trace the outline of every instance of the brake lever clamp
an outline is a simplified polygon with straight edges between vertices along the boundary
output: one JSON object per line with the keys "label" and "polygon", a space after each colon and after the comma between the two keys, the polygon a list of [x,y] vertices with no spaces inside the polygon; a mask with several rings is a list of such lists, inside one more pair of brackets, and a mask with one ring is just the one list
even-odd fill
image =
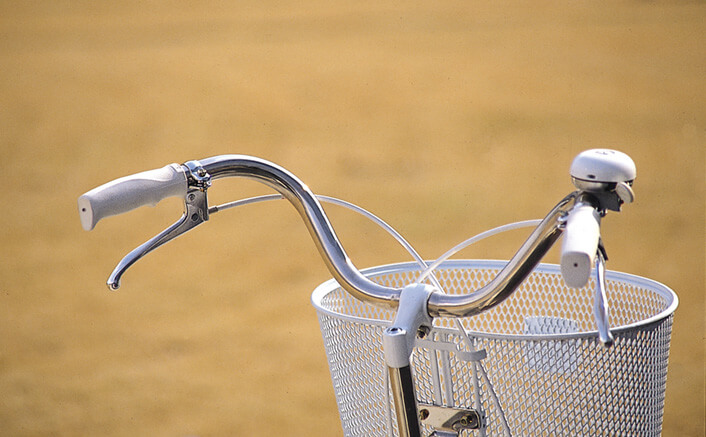
{"label": "brake lever clamp", "polygon": [[199,161],[194,160],[183,163],[183,168],[186,170],[188,183],[189,187],[197,188],[202,191],[207,190],[211,185],[211,177]]}
{"label": "brake lever clamp", "polygon": [[125,271],[136,262],[150,252],[168,242],[203,223],[209,219],[209,213],[207,197],[207,190],[211,185],[211,177],[198,161],[190,161],[182,165],[186,173],[189,188],[184,198],[184,212],[181,218],[165,230],[127,254],[118,264],[111,274],[107,282],[109,289],[116,290],[120,287],[120,280]]}

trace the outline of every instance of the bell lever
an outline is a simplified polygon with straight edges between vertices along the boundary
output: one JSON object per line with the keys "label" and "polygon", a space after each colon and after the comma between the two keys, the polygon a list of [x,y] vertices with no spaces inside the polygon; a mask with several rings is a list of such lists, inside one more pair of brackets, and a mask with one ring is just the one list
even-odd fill
{"label": "bell lever", "polygon": [[211,184],[211,177],[198,161],[189,161],[182,166],[187,176],[188,189],[184,198],[184,213],[178,221],[154,237],[127,254],[117,265],[108,279],[107,284],[111,290],[117,290],[120,286],[121,277],[129,267],[150,252],[209,219],[209,214],[207,198],[207,190]]}

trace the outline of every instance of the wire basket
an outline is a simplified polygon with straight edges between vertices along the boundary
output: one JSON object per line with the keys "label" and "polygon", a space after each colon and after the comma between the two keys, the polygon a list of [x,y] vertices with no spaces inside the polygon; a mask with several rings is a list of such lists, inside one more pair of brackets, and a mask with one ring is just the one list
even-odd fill
{"label": "wire basket", "polygon": [[[558,265],[540,264],[513,295],[500,305],[476,317],[460,319],[465,335],[455,319],[436,318],[433,329],[424,340],[418,340],[411,357],[418,403],[446,407],[473,408],[482,414],[484,425],[480,430],[465,430],[459,435],[572,436],[661,435],[672,318],[679,300],[671,289],[652,280],[617,272],[606,271],[607,294],[614,345],[607,349],[599,342],[593,318],[594,279],[583,290],[565,287]],[[332,279],[317,288],[311,297],[318,314],[339,411],[345,436],[398,436],[382,347],[383,332],[395,313],[354,299]],[[499,261],[448,261],[434,272],[447,294],[467,294],[489,282],[506,264]],[[380,284],[401,288],[414,281],[420,272],[418,264],[406,263],[367,269],[364,274]],[[424,436],[435,430],[422,423]]]}

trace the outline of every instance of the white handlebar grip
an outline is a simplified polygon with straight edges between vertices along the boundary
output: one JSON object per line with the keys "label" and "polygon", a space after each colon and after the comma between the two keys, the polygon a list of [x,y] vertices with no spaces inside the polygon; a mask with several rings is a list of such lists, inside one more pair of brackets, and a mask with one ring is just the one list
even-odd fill
{"label": "white handlebar grip", "polygon": [[185,196],[188,186],[186,174],[179,164],[171,164],[162,168],[143,172],[114,180],[98,187],[80,196],[78,200],[78,208],[82,225],[85,230],[92,230],[98,221],[106,217],[123,213],[144,205],[155,205],[164,198],[175,196]]}
{"label": "white handlebar grip", "polygon": [[581,288],[587,283],[596,257],[600,235],[600,216],[593,206],[578,203],[571,211],[568,217],[564,234],[561,252],[561,271],[567,285],[573,288]]}

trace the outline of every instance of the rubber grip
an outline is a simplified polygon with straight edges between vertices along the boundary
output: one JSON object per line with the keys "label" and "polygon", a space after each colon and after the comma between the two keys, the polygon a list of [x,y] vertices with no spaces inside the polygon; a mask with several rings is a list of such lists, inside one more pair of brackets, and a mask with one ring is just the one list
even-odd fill
{"label": "rubber grip", "polygon": [[584,204],[579,204],[572,209],[568,216],[561,250],[561,271],[567,286],[574,288],[580,288],[585,286],[588,281],[596,257],[600,235],[600,216],[594,207]]}
{"label": "rubber grip", "polygon": [[99,221],[106,217],[123,213],[145,205],[155,205],[164,198],[175,196],[185,196],[188,186],[186,174],[179,164],[171,164],[162,168],[143,172],[114,180],[91,190],[79,197],[78,204],[79,214],[83,228],[91,231]]}

